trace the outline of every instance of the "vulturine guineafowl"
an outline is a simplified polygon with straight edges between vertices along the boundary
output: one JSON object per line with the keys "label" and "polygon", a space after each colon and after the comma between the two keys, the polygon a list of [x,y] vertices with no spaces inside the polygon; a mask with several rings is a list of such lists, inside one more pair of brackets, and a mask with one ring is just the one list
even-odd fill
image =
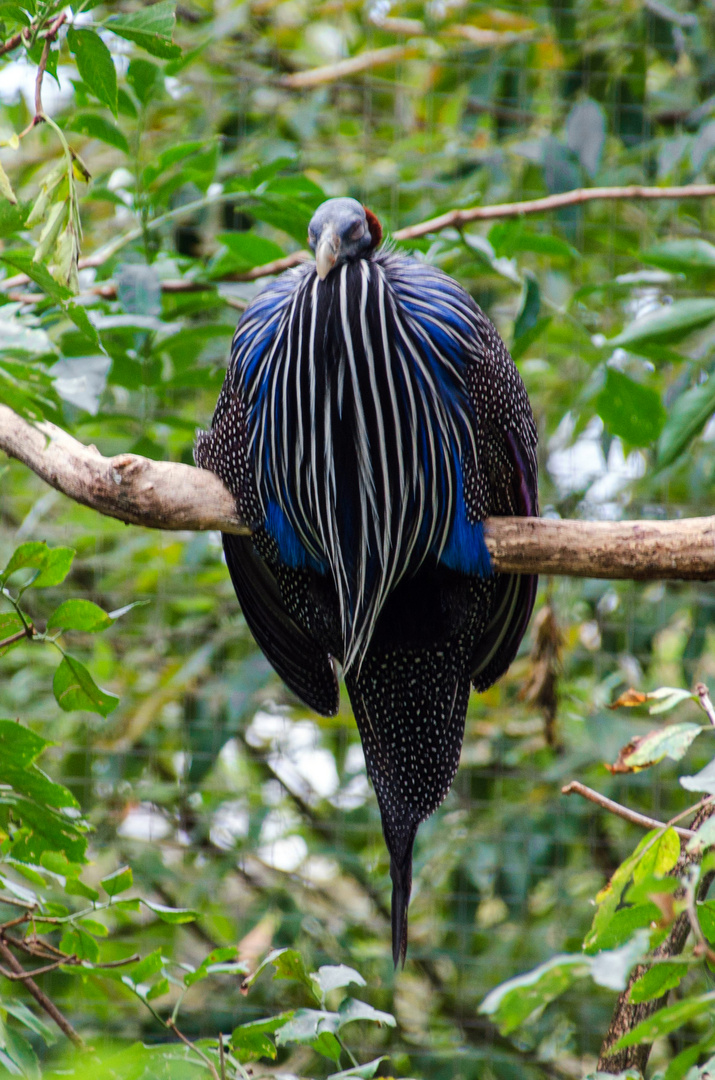
{"label": "vulturine guineafowl", "polygon": [[523,382],[497,330],[461,286],[430,264],[381,246],[381,228],[375,216],[351,198],[336,198],[321,204],[310,223],[309,240],[316,261],[286,272],[261,291],[244,312],[235,335],[229,368],[209,432],[198,434],[196,463],[217,473],[231,490],[252,536],[224,535],[225,558],[247,623],[268,660],[295,694],[320,714],[334,715],[340,703],[335,661],[341,665],[379,805],[391,860],[393,959],[405,959],[414,838],[419,826],[446,797],[459,764],[470,686],[483,691],[505,672],[516,654],[533,608],[537,578],[493,573],[481,523],[489,515],[537,515],[536,428]]}

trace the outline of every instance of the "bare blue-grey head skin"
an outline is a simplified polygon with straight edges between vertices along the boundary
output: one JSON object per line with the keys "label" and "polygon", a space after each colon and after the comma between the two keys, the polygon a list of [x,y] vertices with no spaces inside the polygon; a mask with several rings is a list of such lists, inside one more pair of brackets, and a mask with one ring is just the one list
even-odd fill
{"label": "bare blue-grey head skin", "polygon": [[308,236],[310,248],[315,252],[316,268],[319,278],[323,281],[334,268],[344,262],[361,257],[374,245],[364,207],[357,200],[347,197],[331,198],[320,205],[316,211],[309,225]]}

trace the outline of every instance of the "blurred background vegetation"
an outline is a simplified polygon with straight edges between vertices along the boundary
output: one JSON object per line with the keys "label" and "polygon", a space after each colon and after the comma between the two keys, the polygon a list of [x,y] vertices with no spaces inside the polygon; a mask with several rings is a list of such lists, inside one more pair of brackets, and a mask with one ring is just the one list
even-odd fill
{"label": "blurred background vegetation", "polygon": [[[193,924],[117,916],[101,945],[105,959],[155,950],[196,966],[211,948],[234,945],[251,968],[271,948],[296,947],[309,965],[349,963],[366,977],[371,1004],[396,1016],[396,1028],[351,1029],[360,1060],[389,1053],[381,1075],[477,1080],[584,1075],[593,1064],[614,1005],[612,991],[570,992],[512,1040],[500,1036],[477,1008],[490,988],[562,950],[578,949],[592,916],[591,898],[640,837],[636,828],[560,791],[574,777],[663,821],[687,804],[672,764],[651,775],[610,775],[601,764],[654,721],[607,710],[618,690],[715,680],[712,586],[545,579],[522,654],[499,685],[471,701],[460,772],[450,795],[416,840],[409,962],[394,975],[389,950],[389,874],[379,817],[347,699],[334,720],[313,715],[291,697],[257,651],[238,610],[216,535],[156,534],[103,518],[50,491],[21,465],[0,459],[0,565],[23,539],[72,546],[78,554],[63,585],[26,594],[26,610],[40,624],[66,596],[88,598],[110,611],[144,600],[102,635],[67,634],[73,651],[120,702],[112,712],[62,711],[53,697],[54,650],[23,642],[0,658],[0,717],[17,718],[51,742],[41,766],[72,791],[91,825],[89,883],[129,863],[143,896],[200,913]],[[302,248],[311,211],[325,196],[354,195],[376,212],[388,232],[451,209],[534,197],[590,185],[683,184],[715,180],[715,8],[702,0],[556,0],[550,4],[323,0],[182,0],[154,7],[128,2],[74,5],[50,45],[42,101],[51,120],[14,139],[32,121],[42,41],[27,35],[0,67],[3,263],[9,283],[0,295],[0,400],[28,416],[46,415],[107,455],[124,451],[191,463],[195,429],[209,424],[239,312],[262,283],[246,279],[252,268]],[[715,209],[711,200],[604,202],[433,234],[408,246],[458,279],[494,321],[519,364],[539,425],[542,512],[565,517],[672,517],[710,513],[715,485],[715,299]],[[42,984],[88,1040],[156,1041],[161,1027],[120,982],[56,971]],[[244,996],[234,975],[199,984],[183,1006],[183,1032],[193,1040],[293,1005],[298,989],[263,978]],[[60,4],[0,3],[2,39],[63,12]],[[335,1066],[282,1048],[277,1071],[324,1076]],[[29,261],[41,235],[53,277]],[[662,1039],[653,1062],[662,1065],[681,1045]],[[81,255],[103,257],[74,276],[81,221]],[[363,70],[350,73],[340,62],[370,53]],[[172,988],[152,1004],[164,1016],[174,1004]],[[68,180],[64,143],[81,158]],[[688,758],[694,769],[708,758],[698,742]],[[58,205],[59,237],[46,223]],[[45,290],[14,280],[19,269]],[[42,189],[48,199],[27,222]],[[43,1060],[55,1052],[31,1039]]]}

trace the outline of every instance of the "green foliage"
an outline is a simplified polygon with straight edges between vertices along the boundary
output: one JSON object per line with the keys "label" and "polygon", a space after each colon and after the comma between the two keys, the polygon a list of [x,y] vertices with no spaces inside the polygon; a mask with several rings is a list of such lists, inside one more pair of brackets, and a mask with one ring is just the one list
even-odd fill
{"label": "green foliage", "polygon": [[[503,1034],[511,1034],[563,995],[578,980],[590,976],[595,983],[620,991],[628,985],[628,1000],[635,1005],[655,1001],[655,1010],[620,1037],[612,1050],[650,1043],[705,1018],[712,1022],[714,992],[692,995],[669,1005],[666,996],[711,957],[707,944],[715,934],[712,901],[697,902],[699,883],[715,867],[715,853],[698,860],[715,845],[715,818],[711,811],[688,842],[686,850],[696,856],[676,874],[681,845],[673,828],[664,826],[647,834],[596,897],[597,911],[580,953],[554,956],[544,964],[497,987],[483,1000],[480,1011],[494,1018]],[[694,941],[684,955],[672,959],[653,950],[660,946],[678,918],[686,911],[694,932]],[[666,1079],[693,1075],[688,1071],[710,1047],[713,1036],[710,1023],[699,1031],[698,1044],[672,1060],[665,1073]],[[680,727],[707,731],[698,725],[675,724],[662,729],[661,749]],[[650,753],[629,764],[632,769],[650,766],[663,759]],[[663,688],[647,696],[664,700],[677,696],[672,688]],[[622,703],[632,705],[639,694],[629,690]],[[621,752],[618,762],[627,762],[629,757]],[[627,976],[639,965],[629,985]],[[676,760],[683,756],[677,747]]]}
{"label": "green foliage", "polygon": [[[471,701],[461,768],[453,792],[417,838],[408,967],[393,975],[388,946],[389,872],[350,710],[323,721],[296,702],[263,663],[238,612],[215,537],[131,530],[51,495],[20,463],[0,462],[0,566],[21,552],[0,597],[0,715],[41,740],[45,753],[0,782],[3,897],[33,906],[39,938],[77,958],[36,977],[95,1050],[63,1058],[63,1037],[17,982],[1,979],[0,1067],[13,1075],[170,1078],[211,1075],[206,1061],[165,1025],[172,1019],[221,1076],[219,1033],[228,1069],[309,1070],[312,1080],[391,1073],[440,1080],[531,1080],[592,1072],[617,992],[640,955],[646,960],[632,999],[689,1003],[711,991],[692,938],[681,961],[650,964],[648,957],[682,903],[668,870],[682,846],[710,858],[708,823],[682,845],[666,832],[634,851],[636,826],[559,791],[574,776],[640,813],[666,821],[715,788],[710,736],[689,687],[713,677],[712,587],[554,580],[545,592],[565,639],[530,665],[525,650],[497,688]],[[378,5],[127,3],[75,5],[48,46],[42,92],[47,122],[34,125],[34,90],[1,104],[0,260],[9,279],[0,314],[0,402],[34,420],[50,419],[101,450],[191,463],[195,429],[209,423],[239,313],[261,286],[242,275],[304,247],[307,219],[325,194],[352,194],[375,210],[388,232],[452,209],[541,197],[574,186],[713,182],[715,163],[711,110],[713,26],[702,4],[613,4],[393,5],[385,22]],[[591,202],[552,213],[475,223],[403,245],[460,280],[511,344],[534,406],[541,438],[541,506],[554,516],[665,516],[711,513],[713,498],[713,202],[692,200]],[[1,38],[29,31],[0,61],[9,79],[18,59],[35,75],[52,21],[66,10],[53,2],[0,6]],[[658,1043],[652,1070],[670,1080],[705,1071],[712,1054],[707,1009]],[[404,60],[295,91],[285,75],[397,44]],[[627,722],[605,704],[634,681],[654,694]],[[713,943],[712,900],[695,899],[698,926]],[[497,1039],[479,1003],[503,985],[490,1016],[512,1035]],[[560,697],[555,731],[544,730],[550,684]],[[268,954],[278,979],[251,977]],[[360,983],[371,1005],[341,1003]],[[20,953],[28,968],[47,965],[47,953]],[[661,724],[653,717],[677,707],[677,722]],[[25,909],[0,908],[2,924]]]}

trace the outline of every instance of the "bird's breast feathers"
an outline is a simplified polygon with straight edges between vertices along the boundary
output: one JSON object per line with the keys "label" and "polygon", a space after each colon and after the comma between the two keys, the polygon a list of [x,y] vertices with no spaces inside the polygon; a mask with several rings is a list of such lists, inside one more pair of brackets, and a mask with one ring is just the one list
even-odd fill
{"label": "bird's breast feathers", "polygon": [[248,455],[265,526],[285,564],[313,568],[332,577],[337,592],[345,644],[344,667],[363,655],[386,597],[404,575],[413,573],[429,557],[469,576],[491,572],[480,521],[488,514],[480,449],[485,427],[508,430],[509,419],[499,386],[500,366],[510,365],[507,374],[521,382],[509,354],[489,355],[493,327],[462,288],[435,268],[395,253],[383,253],[340,265],[322,281],[311,266],[288,273],[264,290],[248,308],[234,337],[230,377],[246,416]]}

